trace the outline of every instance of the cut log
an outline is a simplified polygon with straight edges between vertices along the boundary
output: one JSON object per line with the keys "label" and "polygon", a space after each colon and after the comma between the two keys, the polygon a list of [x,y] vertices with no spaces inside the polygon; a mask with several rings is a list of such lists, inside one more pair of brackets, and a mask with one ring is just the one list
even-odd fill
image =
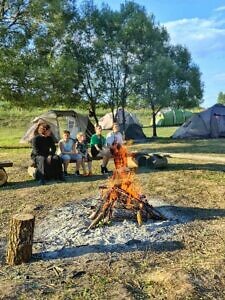
{"label": "cut log", "polygon": [[141,156],[137,156],[137,159],[136,157],[138,164],[138,166],[141,167],[146,167],[147,161],[148,156],[146,155],[139,155]]}
{"label": "cut log", "polygon": [[28,173],[32,178],[36,179],[36,173],[37,169],[35,167],[31,166],[29,166],[28,169]]}
{"label": "cut log", "polygon": [[138,162],[134,159],[136,158],[128,156],[127,159],[127,165],[129,169],[137,169],[138,167]]}
{"label": "cut log", "polygon": [[7,181],[8,177],[6,171],[5,172],[4,168],[0,168],[0,186],[3,186]]}
{"label": "cut log", "polygon": [[146,163],[147,167],[148,167],[156,169],[162,169],[167,167],[168,165],[168,161],[166,157],[156,154],[151,155],[147,160]]}
{"label": "cut log", "polygon": [[31,259],[32,253],[33,235],[34,231],[35,217],[31,214],[17,214],[12,217],[10,224],[10,228],[6,261],[10,265],[17,265],[28,262]]}
{"label": "cut log", "polygon": [[13,166],[13,162],[9,161],[1,161],[0,164],[1,169],[3,167],[12,167]]}
{"label": "cut log", "polygon": [[112,216],[113,219],[117,221],[122,221],[126,219],[131,220],[136,220],[136,212],[133,210],[123,209],[119,208],[115,208],[113,211]]}
{"label": "cut log", "polygon": [[[148,219],[159,220],[166,220],[166,217],[164,216],[158,211],[151,206],[144,195],[140,195],[138,198],[134,197],[126,191],[117,186],[112,186],[103,197],[100,204],[97,208],[96,212],[92,213],[91,218],[93,221],[89,226],[87,231],[101,224],[105,224],[112,219],[118,220],[131,219],[136,219],[140,227],[144,221],[145,223]],[[110,199],[111,194],[114,196]]]}

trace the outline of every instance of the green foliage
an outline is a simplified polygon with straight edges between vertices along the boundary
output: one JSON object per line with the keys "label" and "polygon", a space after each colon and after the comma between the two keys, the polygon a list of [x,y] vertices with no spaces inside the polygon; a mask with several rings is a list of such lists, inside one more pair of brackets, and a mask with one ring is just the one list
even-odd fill
{"label": "green foliage", "polygon": [[221,92],[220,92],[217,99],[217,103],[219,103],[225,105],[225,93]]}
{"label": "green foliage", "polygon": [[132,1],[127,1],[121,6],[119,11],[112,11],[109,6],[103,5],[99,10],[92,0],[84,0],[80,6],[75,2],[68,0],[39,0],[30,1],[1,1],[0,10],[0,100],[9,102],[18,107],[46,107],[58,105],[76,105],[89,106],[93,113],[96,121],[99,104],[105,104],[111,111],[116,107],[130,104],[134,107],[142,107],[148,105],[154,114],[161,108],[166,106],[186,108],[197,106],[201,103],[203,87],[200,80],[200,72],[197,66],[192,62],[190,53],[183,46],[169,46],[169,37],[165,28],[155,23],[153,15],[148,15],[143,7]]}

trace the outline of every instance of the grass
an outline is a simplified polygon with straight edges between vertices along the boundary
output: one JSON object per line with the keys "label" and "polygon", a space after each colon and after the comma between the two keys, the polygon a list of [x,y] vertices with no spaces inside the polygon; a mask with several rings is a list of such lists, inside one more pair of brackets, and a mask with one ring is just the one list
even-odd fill
{"label": "grass", "polygon": [[[0,147],[0,160],[11,159],[14,163],[13,168],[7,168],[8,177],[8,184],[0,189],[0,299],[140,299],[225,299],[225,271],[223,267],[225,258],[225,203],[224,199],[225,191],[225,139],[184,141],[175,141],[168,138],[173,128],[159,128],[159,134],[160,138],[151,140],[148,144],[131,144],[130,149],[139,151],[171,153],[171,157],[168,157],[169,164],[167,168],[163,170],[138,169],[137,178],[141,184],[143,191],[147,196],[162,199],[174,206],[181,206],[188,211],[194,211],[196,216],[193,221],[185,224],[178,235],[178,240],[172,241],[182,246],[172,251],[167,247],[161,251],[147,250],[122,253],[113,253],[91,254],[81,257],[51,261],[36,260],[26,264],[12,267],[5,264],[5,246],[11,215],[20,212],[29,211],[36,214],[36,226],[48,215],[52,208],[60,207],[67,203],[95,196],[99,185],[104,184],[105,180],[99,175],[99,162],[94,161],[94,171],[96,175],[90,178],[84,178],[70,177],[66,183],[51,182],[45,186],[40,186],[30,178],[27,172],[27,168],[30,152],[30,148],[13,148],[24,128],[26,121],[21,127],[19,121],[12,125],[1,128],[1,146],[5,143],[6,147]],[[57,266],[62,269],[62,273],[56,274],[52,267]],[[71,164],[69,171],[74,171]],[[113,168],[112,161],[109,168]]]}

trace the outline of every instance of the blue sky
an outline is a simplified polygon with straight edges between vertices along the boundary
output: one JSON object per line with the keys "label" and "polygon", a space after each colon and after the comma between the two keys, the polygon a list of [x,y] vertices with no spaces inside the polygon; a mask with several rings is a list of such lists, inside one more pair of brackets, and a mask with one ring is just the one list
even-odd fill
{"label": "blue sky", "polygon": [[[211,106],[216,103],[219,92],[225,92],[225,0],[136,0],[135,2],[145,7],[148,13],[152,13],[155,17],[155,21],[166,27],[171,39],[171,44],[181,44],[187,47],[192,56],[193,62],[198,65],[202,74],[202,80],[204,84],[204,102],[202,106],[206,108]],[[98,5],[102,5],[102,2],[106,3],[114,10],[118,10],[123,0],[95,0],[94,2]]]}

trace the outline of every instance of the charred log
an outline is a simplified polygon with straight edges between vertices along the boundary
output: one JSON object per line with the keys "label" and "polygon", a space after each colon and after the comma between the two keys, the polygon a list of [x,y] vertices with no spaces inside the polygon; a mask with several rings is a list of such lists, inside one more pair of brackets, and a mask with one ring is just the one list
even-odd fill
{"label": "charred log", "polygon": [[88,228],[88,230],[97,226],[100,224],[107,224],[111,220],[136,219],[139,226],[141,226],[143,222],[147,221],[148,219],[159,220],[166,220],[165,216],[164,216],[158,211],[149,204],[145,196],[141,195],[138,197],[131,196],[129,193],[122,189],[118,185],[114,185],[113,187],[109,189],[101,199],[101,203],[96,210],[90,217],[92,221]]}

